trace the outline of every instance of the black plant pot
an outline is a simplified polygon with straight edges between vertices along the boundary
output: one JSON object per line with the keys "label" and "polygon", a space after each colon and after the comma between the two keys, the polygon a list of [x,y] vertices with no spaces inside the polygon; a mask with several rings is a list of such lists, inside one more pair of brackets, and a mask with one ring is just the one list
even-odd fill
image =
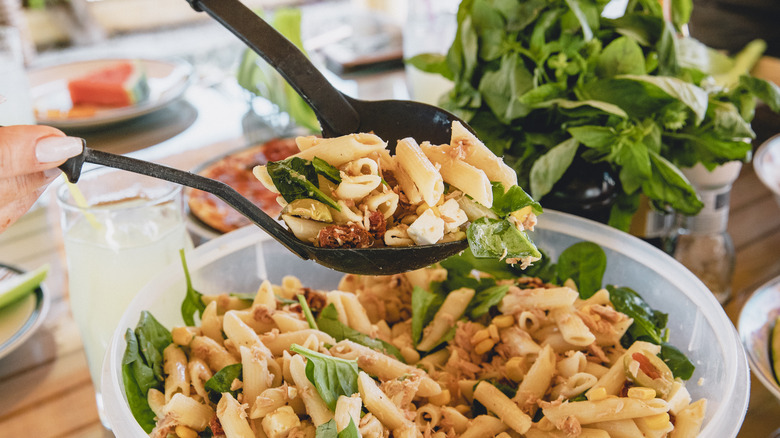
{"label": "black plant pot", "polygon": [[605,163],[589,163],[577,156],[562,177],[553,187],[551,191],[539,201],[543,207],[565,212],[607,224],[611,208],[616,201],[620,190],[620,185],[616,175],[610,166]]}

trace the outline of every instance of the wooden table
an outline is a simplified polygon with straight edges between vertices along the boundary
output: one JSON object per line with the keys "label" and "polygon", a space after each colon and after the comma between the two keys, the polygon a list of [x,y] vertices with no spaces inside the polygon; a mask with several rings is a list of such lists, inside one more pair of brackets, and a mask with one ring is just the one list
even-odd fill
{"label": "wooden table", "polygon": [[[47,262],[53,267],[45,283],[52,298],[51,309],[44,324],[31,339],[0,361],[0,436],[45,438],[64,437],[94,438],[113,435],[103,428],[98,417],[93,388],[78,331],[68,305],[67,283],[56,209],[43,206],[32,211],[0,237],[0,260],[30,270]],[[726,311],[735,324],[743,303],[759,285],[780,274],[780,209],[769,192],[759,181],[750,165],[746,165],[733,188],[729,228],[737,251],[736,272],[733,279],[734,299],[726,305]],[[230,103],[215,95],[216,90],[197,88],[188,91],[187,101],[201,112],[194,123],[171,137],[166,134],[161,138],[137,136],[130,140],[124,135],[115,135],[112,144],[121,151],[132,151],[149,145],[133,143],[140,141],[158,145],[131,153],[138,157],[160,161],[181,168],[190,168],[201,161],[242,145],[240,119],[244,108]],[[780,403],[753,377],[750,404],[739,438],[764,438],[780,426]],[[390,79],[399,82],[397,74]]]}

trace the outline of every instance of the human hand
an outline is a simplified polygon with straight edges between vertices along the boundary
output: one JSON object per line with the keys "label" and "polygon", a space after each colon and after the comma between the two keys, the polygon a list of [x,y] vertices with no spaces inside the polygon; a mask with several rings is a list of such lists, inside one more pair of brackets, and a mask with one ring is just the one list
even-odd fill
{"label": "human hand", "polygon": [[4,231],[30,208],[46,188],[61,172],[57,167],[68,158],[79,154],[82,150],[82,139],[67,136],[59,130],[47,126],[25,125],[19,126],[0,127],[0,232]]}

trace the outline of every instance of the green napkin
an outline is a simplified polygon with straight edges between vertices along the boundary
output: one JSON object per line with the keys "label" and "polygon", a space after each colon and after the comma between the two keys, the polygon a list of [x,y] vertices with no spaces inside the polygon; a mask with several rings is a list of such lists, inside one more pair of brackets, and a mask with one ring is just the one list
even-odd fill
{"label": "green napkin", "polygon": [[30,271],[25,273],[0,282],[0,309],[12,303],[33,291],[40,285],[45,278],[49,270],[49,265],[46,264],[33,271]]}

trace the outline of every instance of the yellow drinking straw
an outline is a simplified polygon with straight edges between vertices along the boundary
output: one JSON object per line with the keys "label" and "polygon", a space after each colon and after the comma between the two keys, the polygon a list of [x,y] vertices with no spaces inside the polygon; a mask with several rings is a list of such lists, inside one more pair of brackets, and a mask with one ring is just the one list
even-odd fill
{"label": "yellow drinking straw", "polygon": [[81,191],[76,184],[69,182],[63,174],[63,177],[71,195],[76,203],[83,211],[85,217],[92,227],[96,229],[101,229],[102,225],[91,212],[87,211],[89,205],[85,197]]}

